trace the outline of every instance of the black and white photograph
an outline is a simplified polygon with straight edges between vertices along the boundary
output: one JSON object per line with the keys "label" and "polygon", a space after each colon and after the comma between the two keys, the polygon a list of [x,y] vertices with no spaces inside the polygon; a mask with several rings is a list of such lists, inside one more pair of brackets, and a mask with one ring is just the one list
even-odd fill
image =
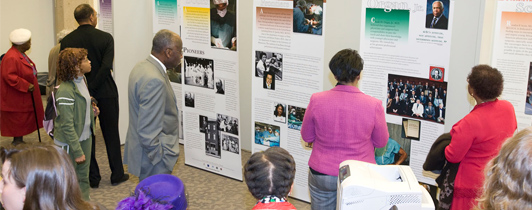
{"label": "black and white photograph", "polygon": [[222,150],[231,152],[237,154],[239,154],[240,149],[239,148],[239,142],[237,137],[232,136],[224,134],[221,134],[222,144]]}
{"label": "black and white photograph", "polygon": [[207,116],[199,115],[199,130],[201,133],[205,133],[207,129],[208,121],[209,120]]}
{"label": "black and white photograph", "polygon": [[209,59],[193,57],[186,56],[184,57],[185,73],[185,84],[205,88],[214,89],[214,63],[212,59]]}
{"label": "black and white photograph", "polygon": [[191,92],[185,92],[185,96],[184,94],[185,100],[185,105],[186,107],[190,107],[194,108],[195,106],[195,94]]}
{"label": "black and white photograph", "polygon": [[222,158],[221,157],[220,133],[217,128],[217,124],[215,120],[211,121],[207,121],[207,126],[205,130],[205,147],[206,155],[218,158]]}
{"label": "black and white photograph", "polygon": [[238,135],[238,126],[239,126],[237,118],[221,114],[217,114],[217,118],[218,130],[223,132],[232,133],[230,134]]}
{"label": "black and white photograph", "polygon": [[297,130],[301,130],[302,121],[306,110],[306,108],[304,108],[288,105],[288,128]]}
{"label": "black and white photograph", "polygon": [[210,4],[210,31],[211,33],[210,40],[212,48],[223,49],[235,51],[237,50],[237,27],[236,0],[212,0]]}
{"label": "black and white photograph", "polygon": [[293,0],[293,32],[298,33],[304,33],[309,34],[322,35],[323,21],[323,0]]}
{"label": "black and white photograph", "polygon": [[281,103],[274,103],[274,105],[273,118],[275,122],[286,123],[286,105]]}
{"label": "black and white photograph", "polygon": [[447,82],[439,82],[428,79],[389,74],[388,76],[386,106],[386,112],[387,114],[411,117],[427,121],[431,121],[444,124],[445,119],[447,92]]}
{"label": "black and white photograph", "polygon": [[260,122],[255,122],[255,144],[257,144],[272,147],[279,147],[280,145],[280,127],[278,126]]}
{"label": "black and white photograph", "polygon": [[283,76],[283,56],[281,53],[277,53],[262,51],[255,51],[255,77],[264,78],[267,72],[274,76],[272,80],[282,81]]}
{"label": "black and white photograph", "polygon": [[225,80],[218,78],[216,78],[216,83],[215,81],[216,89],[216,94],[217,94],[225,95]]}

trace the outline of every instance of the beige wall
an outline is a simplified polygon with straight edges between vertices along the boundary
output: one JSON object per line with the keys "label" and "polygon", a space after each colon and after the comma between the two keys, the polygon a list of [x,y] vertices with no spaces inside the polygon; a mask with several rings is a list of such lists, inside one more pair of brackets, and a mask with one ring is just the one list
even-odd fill
{"label": "beige wall", "polygon": [[33,0],[0,0],[0,54],[4,53],[11,48],[11,43],[9,40],[9,35],[12,30],[19,28],[24,28],[29,29],[32,33],[32,47],[27,53],[30,58],[34,61],[39,72],[46,72],[48,67],[47,63],[49,51],[54,45],[55,39],[53,15],[53,1]]}
{"label": "beige wall", "polygon": [[89,0],[55,0],[54,15],[55,25],[54,34],[56,34],[60,31],[64,29],[74,29],[78,27],[78,25],[75,19],[73,14],[74,10],[78,5],[86,3],[87,4],[93,5],[93,1]]}

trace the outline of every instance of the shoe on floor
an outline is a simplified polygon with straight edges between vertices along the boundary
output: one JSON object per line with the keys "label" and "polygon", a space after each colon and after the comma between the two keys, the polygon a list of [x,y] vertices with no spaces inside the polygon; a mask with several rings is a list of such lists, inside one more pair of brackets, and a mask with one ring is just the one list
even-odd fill
{"label": "shoe on floor", "polygon": [[120,184],[128,180],[129,178],[129,174],[124,174],[121,179],[116,182],[111,182],[112,186],[115,186]]}
{"label": "shoe on floor", "polygon": [[15,146],[20,145],[18,144],[26,143],[22,140],[13,140],[12,145]]}
{"label": "shoe on floor", "polygon": [[99,183],[91,183],[93,182],[89,183],[90,187],[93,188],[99,188]]}

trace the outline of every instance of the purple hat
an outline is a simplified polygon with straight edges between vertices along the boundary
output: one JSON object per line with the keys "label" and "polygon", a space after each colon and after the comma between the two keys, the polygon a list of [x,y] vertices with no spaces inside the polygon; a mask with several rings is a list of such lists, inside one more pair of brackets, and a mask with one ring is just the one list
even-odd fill
{"label": "purple hat", "polygon": [[160,174],[151,176],[145,179],[138,184],[135,190],[135,195],[122,200],[118,205],[117,209],[137,209],[131,207],[139,207],[138,209],[158,209],[185,210],[187,207],[187,201],[185,193],[185,187],[180,179],[175,176],[167,174]]}

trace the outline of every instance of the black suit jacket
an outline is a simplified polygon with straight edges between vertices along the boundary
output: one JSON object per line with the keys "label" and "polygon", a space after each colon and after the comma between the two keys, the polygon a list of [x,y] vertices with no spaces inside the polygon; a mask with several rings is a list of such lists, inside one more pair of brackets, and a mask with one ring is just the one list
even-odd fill
{"label": "black suit jacket", "polygon": [[[443,13],[437,23],[433,26],[433,28],[440,29],[447,29],[448,27],[448,20]],[[426,16],[426,28],[430,28],[432,21],[434,17],[435,16],[431,13]]]}
{"label": "black suit jacket", "polygon": [[85,48],[88,52],[88,58],[91,62],[91,71],[85,75],[87,79],[88,87],[90,94],[97,99],[100,98],[114,98],[118,97],[118,93],[117,88],[111,73],[114,56],[114,41],[112,35],[87,24],[88,25],[81,25],[75,30],[65,37],[61,42],[61,50],[71,47],[74,48]]}

